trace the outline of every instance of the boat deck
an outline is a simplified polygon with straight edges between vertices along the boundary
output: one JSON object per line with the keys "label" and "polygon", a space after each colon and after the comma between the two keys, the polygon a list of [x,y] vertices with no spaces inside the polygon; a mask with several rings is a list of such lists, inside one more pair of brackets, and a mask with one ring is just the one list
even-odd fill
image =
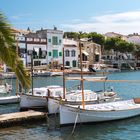
{"label": "boat deck", "polygon": [[[97,104],[93,104],[85,105],[85,109],[87,110],[102,111],[110,111],[115,110],[113,111],[117,110],[115,111],[120,110],[124,110],[133,109],[140,108],[140,103],[135,103],[133,99],[132,100],[128,100],[124,101],[125,100],[120,101],[105,103]],[[80,106],[81,110],[83,108],[81,104]],[[74,106],[72,107],[78,107],[78,105]]]}

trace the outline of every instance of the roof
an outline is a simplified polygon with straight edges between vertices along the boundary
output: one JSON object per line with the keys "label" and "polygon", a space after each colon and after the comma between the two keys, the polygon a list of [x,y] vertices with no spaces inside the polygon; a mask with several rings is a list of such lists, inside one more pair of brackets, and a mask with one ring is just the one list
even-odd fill
{"label": "roof", "polygon": [[14,33],[19,33],[28,34],[29,32],[30,31],[24,30],[19,29],[11,28],[11,31]]}
{"label": "roof", "polygon": [[72,47],[77,46],[78,46],[78,42],[74,40],[68,39],[63,39],[63,45],[71,47],[69,46],[74,46]]}

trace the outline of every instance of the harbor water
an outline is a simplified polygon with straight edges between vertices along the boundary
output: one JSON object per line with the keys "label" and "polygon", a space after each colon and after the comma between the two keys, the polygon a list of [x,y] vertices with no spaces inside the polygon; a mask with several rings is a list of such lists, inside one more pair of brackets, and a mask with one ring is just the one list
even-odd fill
{"label": "harbor water", "polygon": [[[140,116],[134,117],[129,119],[107,122],[101,123],[97,123],[90,125],[83,125],[81,124],[76,126],[73,136],[71,133],[73,128],[73,126],[59,127],[59,117],[57,116],[55,117],[49,117],[50,122],[48,126],[48,121],[41,123],[38,123],[34,122],[34,124],[23,124],[19,126],[12,127],[6,128],[1,128],[0,131],[0,140],[40,140],[38,139],[45,140],[99,140],[133,140],[131,139],[139,140],[140,138]],[[104,90],[104,88],[113,87],[114,89],[122,99],[130,99],[134,97],[140,97],[140,83],[124,83],[120,82],[118,83],[114,82],[106,83],[84,82],[84,88],[86,89],[90,89],[96,91],[100,90]],[[38,87],[50,85],[62,85],[64,79],[60,76],[57,77],[34,77],[34,87]],[[108,79],[121,80],[140,80],[140,71],[135,71],[131,72],[127,72],[113,73],[108,75]],[[12,105],[0,105],[0,114],[19,111],[19,104],[14,104]],[[66,86],[68,90],[73,89],[74,85],[78,85],[80,81],[66,81]],[[13,88],[14,88],[11,94],[15,95],[15,79],[13,79],[12,82]],[[53,123],[50,125],[51,121]],[[9,81],[7,80],[9,82],[10,82],[10,78]]]}

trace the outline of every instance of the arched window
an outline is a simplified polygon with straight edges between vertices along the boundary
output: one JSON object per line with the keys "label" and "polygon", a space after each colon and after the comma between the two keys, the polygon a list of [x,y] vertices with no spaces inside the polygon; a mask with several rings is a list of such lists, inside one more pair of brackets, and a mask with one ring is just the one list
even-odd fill
{"label": "arched window", "polygon": [[73,60],[72,62],[72,66],[75,67],[76,67],[76,60]]}
{"label": "arched window", "polygon": [[70,54],[69,50],[66,50],[65,52],[65,56],[68,57],[70,56]]}
{"label": "arched window", "polygon": [[70,62],[68,61],[66,61],[66,66],[70,66]]}
{"label": "arched window", "polygon": [[71,51],[71,56],[74,57],[75,57],[76,53],[76,51],[74,50]]}

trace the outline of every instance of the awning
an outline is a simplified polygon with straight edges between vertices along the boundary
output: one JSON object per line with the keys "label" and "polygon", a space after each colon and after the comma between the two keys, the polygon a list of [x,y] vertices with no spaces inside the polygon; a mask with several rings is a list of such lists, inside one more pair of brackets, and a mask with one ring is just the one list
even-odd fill
{"label": "awning", "polygon": [[97,55],[101,54],[97,51],[95,51],[95,54]]}
{"label": "awning", "polygon": [[82,50],[82,53],[87,56],[89,55],[86,51]]}

